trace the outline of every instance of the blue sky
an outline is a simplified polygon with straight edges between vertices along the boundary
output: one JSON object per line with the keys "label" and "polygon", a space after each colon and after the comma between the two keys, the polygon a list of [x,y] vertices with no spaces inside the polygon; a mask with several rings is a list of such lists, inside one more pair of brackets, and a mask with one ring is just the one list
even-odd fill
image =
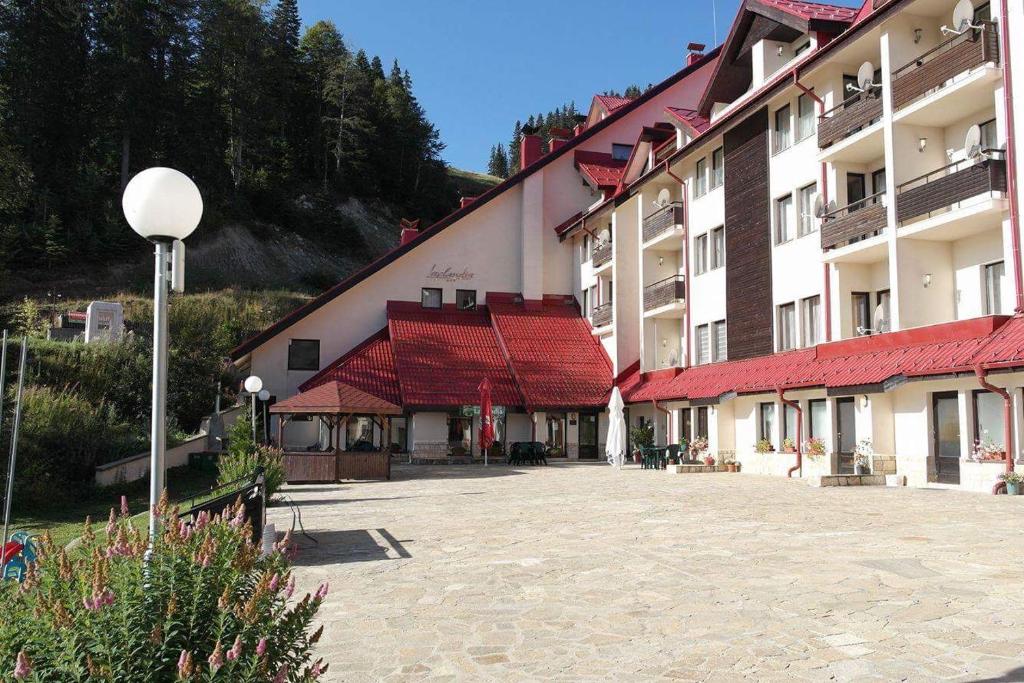
{"label": "blue sky", "polygon": [[[656,83],[682,67],[689,41],[714,44],[711,0],[677,0],[673,2],[586,0],[500,2],[459,0],[376,0],[357,2],[342,0],[300,0],[299,7],[305,27],[320,19],[332,19],[350,45],[381,57],[387,70],[395,57],[412,75],[415,92],[447,146],[443,156],[451,165],[471,170],[485,170],[491,144],[508,141],[515,119],[546,111],[571,100],[585,112],[594,93],[609,89],[624,90],[628,85]],[[724,39],[740,0],[716,0],[719,41]]]}

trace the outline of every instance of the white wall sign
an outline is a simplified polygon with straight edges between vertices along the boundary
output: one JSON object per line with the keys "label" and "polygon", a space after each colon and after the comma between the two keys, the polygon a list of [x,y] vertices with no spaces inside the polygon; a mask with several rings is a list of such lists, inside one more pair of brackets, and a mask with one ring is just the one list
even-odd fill
{"label": "white wall sign", "polygon": [[460,271],[454,268],[446,265],[441,266],[434,264],[431,268],[430,272],[427,277],[428,280],[436,280],[448,282],[453,282],[468,281],[473,279],[476,275],[464,267]]}

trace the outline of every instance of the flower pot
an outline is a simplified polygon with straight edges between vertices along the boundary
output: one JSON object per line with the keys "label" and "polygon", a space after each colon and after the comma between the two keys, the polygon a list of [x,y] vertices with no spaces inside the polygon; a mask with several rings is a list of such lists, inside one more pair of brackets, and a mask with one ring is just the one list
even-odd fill
{"label": "flower pot", "polygon": [[854,475],[865,475],[865,466],[860,464],[854,464]]}
{"label": "flower pot", "polygon": [[1019,483],[1006,482],[1006,489],[1007,495],[1019,495],[1019,491],[1020,487]]}
{"label": "flower pot", "polygon": [[737,465],[734,463],[729,463],[727,466],[727,471],[732,473],[733,472],[737,472]]}
{"label": "flower pot", "polygon": [[634,452],[633,455],[633,460],[634,464],[640,464],[641,462],[641,456],[639,452]]}
{"label": "flower pot", "polygon": [[714,457],[708,456],[703,459],[706,466],[713,466],[715,463]]}

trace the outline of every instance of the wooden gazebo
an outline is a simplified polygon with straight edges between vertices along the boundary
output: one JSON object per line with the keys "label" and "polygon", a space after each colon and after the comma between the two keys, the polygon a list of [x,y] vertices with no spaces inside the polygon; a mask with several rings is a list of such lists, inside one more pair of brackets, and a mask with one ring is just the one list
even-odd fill
{"label": "wooden gazebo", "polygon": [[[328,426],[330,437],[329,450],[307,452],[285,451],[284,460],[286,480],[290,483],[315,483],[332,482],[350,479],[390,479],[390,417],[404,415],[401,407],[343,382],[333,380],[312,388],[271,406],[270,413],[280,415],[278,430],[278,442],[283,448],[285,424],[295,415],[316,416]],[[381,433],[381,448],[375,451],[341,451],[342,435],[348,421],[355,417],[369,417],[379,426]]]}

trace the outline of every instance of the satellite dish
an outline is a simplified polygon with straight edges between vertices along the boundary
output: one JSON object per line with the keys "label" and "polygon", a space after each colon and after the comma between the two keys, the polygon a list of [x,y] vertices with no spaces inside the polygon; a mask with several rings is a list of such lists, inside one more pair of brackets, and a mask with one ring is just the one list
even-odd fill
{"label": "satellite dish", "polygon": [[828,202],[826,209],[826,214],[831,214],[837,211],[838,207],[837,202],[833,199]]}
{"label": "satellite dish", "polygon": [[874,332],[879,333],[883,333],[888,331],[888,321],[885,314],[886,312],[884,307],[882,304],[878,304],[874,310],[872,326]]}
{"label": "satellite dish", "polygon": [[660,207],[664,207],[671,203],[671,193],[669,189],[663,188],[659,193],[657,197],[656,204]]}
{"label": "satellite dish", "polygon": [[869,61],[865,61],[858,70],[857,80],[858,84],[862,91],[867,91],[876,85],[873,83],[874,71],[874,65]]}
{"label": "satellite dish", "polygon": [[965,137],[964,150],[966,159],[976,159],[985,155],[981,145],[981,130],[979,125],[973,125],[968,130]]}
{"label": "satellite dish", "polygon": [[813,203],[813,215],[817,218],[822,218],[826,212],[826,207],[823,196],[819,193],[815,193]]}
{"label": "satellite dish", "polygon": [[955,6],[953,12],[953,26],[955,30],[961,33],[972,27],[972,23],[974,16],[974,7],[971,0],[959,0]]}

